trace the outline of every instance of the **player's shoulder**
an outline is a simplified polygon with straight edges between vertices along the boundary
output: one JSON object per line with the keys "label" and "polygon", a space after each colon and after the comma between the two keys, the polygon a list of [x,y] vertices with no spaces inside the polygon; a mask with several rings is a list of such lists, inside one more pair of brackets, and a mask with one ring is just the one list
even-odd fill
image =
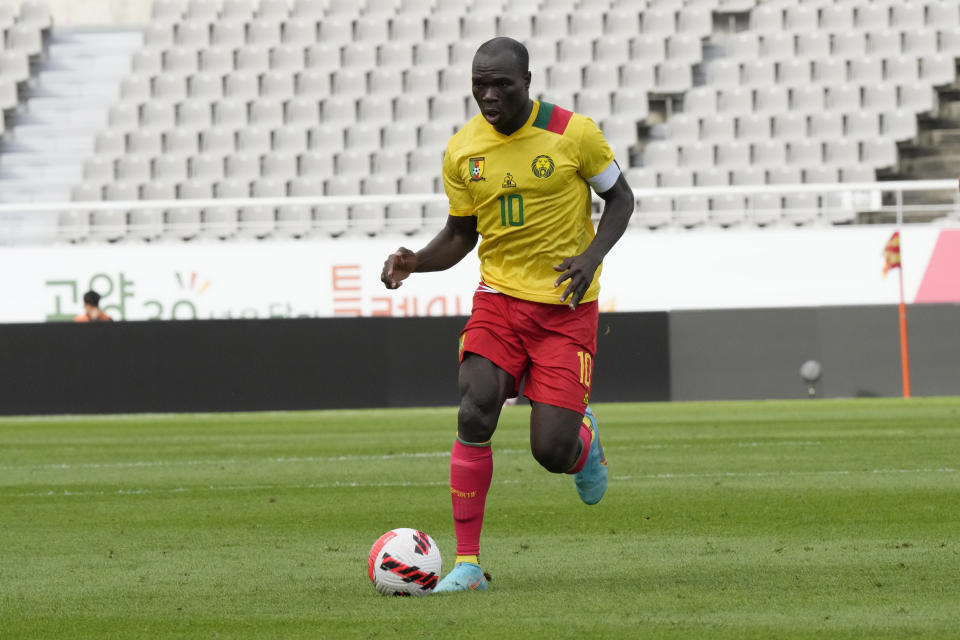
{"label": "player's shoulder", "polygon": [[540,129],[552,134],[559,135],[566,138],[579,139],[585,127],[593,121],[587,116],[562,106],[546,101],[541,101],[538,108],[538,112],[532,124],[534,128]]}

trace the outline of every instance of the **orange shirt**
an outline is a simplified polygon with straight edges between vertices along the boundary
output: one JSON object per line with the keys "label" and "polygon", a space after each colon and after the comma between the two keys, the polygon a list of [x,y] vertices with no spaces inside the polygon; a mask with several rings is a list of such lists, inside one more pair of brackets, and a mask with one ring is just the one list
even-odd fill
{"label": "orange shirt", "polygon": [[79,322],[83,323],[90,322],[107,322],[112,321],[112,318],[105,313],[101,312],[99,318],[94,321],[85,313],[77,315],[74,319],[74,322]]}

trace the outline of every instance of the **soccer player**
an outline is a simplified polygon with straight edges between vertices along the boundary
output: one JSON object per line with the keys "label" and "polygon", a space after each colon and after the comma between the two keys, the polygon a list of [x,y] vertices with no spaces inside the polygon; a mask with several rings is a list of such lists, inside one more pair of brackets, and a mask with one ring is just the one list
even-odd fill
{"label": "soccer player", "polygon": [[[411,273],[445,270],[460,262],[480,241],[481,281],[473,297],[472,314],[460,337],[458,434],[452,450],[450,478],[457,551],[455,567],[438,585],[435,592],[487,589],[487,581],[478,561],[483,514],[493,469],[490,443],[505,399],[516,396],[525,377],[524,393],[531,402],[530,440],[533,457],[550,472],[572,474],[581,499],[589,505],[599,502],[607,487],[607,469],[594,415],[588,406],[598,319],[598,278],[602,260],[625,230],[634,207],[634,198],[597,124],[585,117],[549,103],[531,100],[527,49],[514,39],[498,37],[479,46],[472,63],[472,91],[481,111],[448,142],[443,162],[443,179],[451,210],[444,228],[418,253],[402,247],[386,259],[381,278],[388,289],[396,289]],[[605,202],[596,234],[591,221],[591,186]]]}

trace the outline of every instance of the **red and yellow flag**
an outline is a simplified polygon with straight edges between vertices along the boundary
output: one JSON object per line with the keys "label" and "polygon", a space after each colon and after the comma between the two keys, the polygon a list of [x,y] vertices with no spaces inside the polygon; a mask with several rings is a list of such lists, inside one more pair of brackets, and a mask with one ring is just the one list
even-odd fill
{"label": "red and yellow flag", "polygon": [[901,268],[900,235],[899,231],[895,231],[886,244],[883,251],[884,261],[883,274],[885,278],[887,274],[892,268]]}

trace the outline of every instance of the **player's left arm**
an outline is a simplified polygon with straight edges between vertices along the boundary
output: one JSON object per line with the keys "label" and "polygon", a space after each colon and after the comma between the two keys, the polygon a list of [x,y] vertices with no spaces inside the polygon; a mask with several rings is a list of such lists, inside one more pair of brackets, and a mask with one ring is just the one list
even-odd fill
{"label": "player's left arm", "polygon": [[573,310],[581,300],[592,282],[597,269],[607,254],[625,232],[634,209],[634,195],[621,172],[614,185],[598,195],[605,202],[595,236],[584,252],[576,256],[567,258],[553,268],[563,274],[555,281],[555,286],[559,286],[565,281],[570,280],[560,298]]}

